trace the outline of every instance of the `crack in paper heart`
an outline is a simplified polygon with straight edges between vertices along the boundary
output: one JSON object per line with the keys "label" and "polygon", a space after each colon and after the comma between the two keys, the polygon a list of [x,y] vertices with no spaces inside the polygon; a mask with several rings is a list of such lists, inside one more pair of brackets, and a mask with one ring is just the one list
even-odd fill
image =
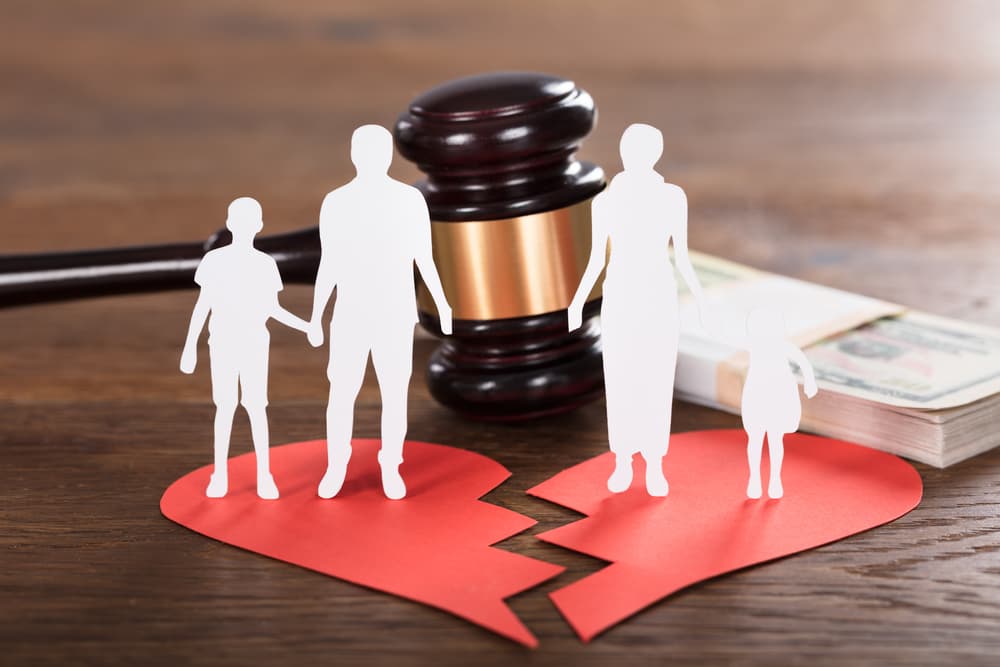
{"label": "crack in paper heart", "polygon": [[780,500],[748,500],[745,494],[747,483],[746,434],[741,430],[693,432],[673,435],[664,465],[671,489],[666,499],[647,496],[639,473],[631,490],[615,495],[606,490],[606,479],[614,467],[613,454],[607,453],[570,468],[529,490],[530,494],[585,514],[586,518],[537,535],[539,539],[607,561],[609,566],[549,594],[558,609],[585,642],[648,606],[694,583],[745,567],[820,546],[894,520],[913,509],[921,500],[922,482],[913,467],[897,457],[846,442],[802,434],[787,434],[784,466],[785,496]]}
{"label": "crack in paper heart", "polygon": [[205,498],[211,466],[195,470],[171,484],[161,499],[161,512],[168,518],[210,538],[312,570],[439,608],[530,647],[538,642],[503,600],[557,575],[564,568],[491,546],[534,525],[536,520],[478,499],[511,476],[502,465],[480,454],[451,447],[419,442],[406,442],[403,472],[409,491],[405,501],[389,501],[383,496],[376,456],[377,440],[355,440],[347,481],[338,497],[326,501],[318,497],[315,489],[326,464],[325,441],[302,442],[271,449],[271,469],[282,496],[277,501],[261,501],[255,494],[255,463],[252,453],[229,460],[230,493],[223,499]]}

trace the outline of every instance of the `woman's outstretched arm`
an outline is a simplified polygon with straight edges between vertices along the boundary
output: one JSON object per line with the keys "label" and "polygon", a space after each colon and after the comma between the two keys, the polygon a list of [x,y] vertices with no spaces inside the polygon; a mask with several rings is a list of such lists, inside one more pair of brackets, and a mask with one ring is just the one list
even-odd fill
{"label": "woman's outstretched arm", "polygon": [[674,249],[674,259],[676,267],[696,302],[703,324],[705,323],[705,303],[702,288],[690,260],[688,249],[688,210],[686,196],[682,188],[672,185],[667,185],[671,190],[672,205],[670,210],[675,219],[674,220],[672,240]]}
{"label": "woman's outstretched arm", "polygon": [[596,281],[605,265],[607,249],[608,233],[606,217],[603,212],[604,206],[602,202],[603,194],[599,194],[593,201],[591,206],[592,218],[592,243],[589,260],[577,290],[568,308],[568,329],[572,331],[580,327],[582,323],[582,310],[587,298],[595,285]]}

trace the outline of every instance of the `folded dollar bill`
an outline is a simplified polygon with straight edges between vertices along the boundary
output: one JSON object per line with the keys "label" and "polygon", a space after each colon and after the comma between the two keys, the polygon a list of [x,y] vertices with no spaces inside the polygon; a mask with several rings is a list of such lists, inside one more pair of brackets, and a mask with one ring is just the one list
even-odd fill
{"label": "folded dollar bill", "polygon": [[702,254],[692,253],[692,260],[705,289],[708,305],[704,323],[690,298],[682,300],[680,344],[676,385],[677,398],[738,413],[748,358],[731,334],[743,332],[746,315],[754,306],[769,305],[784,312],[789,337],[804,350],[815,370],[820,394],[803,404],[802,429],[863,444],[943,468],[1000,444],[1000,336],[1000,330],[918,312],[894,304],[765,272]]}

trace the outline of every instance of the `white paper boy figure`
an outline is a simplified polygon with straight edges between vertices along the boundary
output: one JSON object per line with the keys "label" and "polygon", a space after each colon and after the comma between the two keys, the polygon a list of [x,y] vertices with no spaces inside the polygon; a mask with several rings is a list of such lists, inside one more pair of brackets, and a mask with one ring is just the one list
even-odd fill
{"label": "white paper boy figure", "polygon": [[770,472],[768,496],[775,499],[783,496],[781,473],[784,452],[782,435],[798,431],[801,415],[801,404],[797,382],[788,362],[795,362],[804,377],[804,393],[809,398],[815,396],[818,390],[812,366],[802,351],[786,339],[784,321],[780,312],[770,308],[754,308],[746,319],[747,338],[745,347],[749,352],[749,367],[742,394],[741,405],[742,421],[748,436],[747,452],[750,475],[746,493],[749,498],[757,499],[762,496],[761,467],[763,440],[766,433],[769,448]]}
{"label": "white paper boy figure", "polygon": [[679,315],[677,287],[668,248],[672,242],[676,267],[701,309],[703,304],[702,289],[689,259],[687,243],[687,200],[682,188],[666,182],[654,169],[662,153],[663,143],[661,131],[646,124],[632,124],[621,136],[620,151],[624,169],[592,203],[592,244],[589,262],[568,311],[570,331],[580,326],[583,306],[604,265],[608,243],[612,246],[604,282],[601,314],[603,356],[610,449],[616,454],[616,466],[606,485],[615,493],[627,490],[632,482],[634,454],[640,453],[646,462],[646,489],[651,496],[666,496],[669,488],[661,466],[670,438],[672,401],[679,340]]}
{"label": "white paper boy figure", "polygon": [[228,489],[228,454],[232,424],[239,397],[249,416],[257,464],[257,494],[264,499],[277,499],[280,495],[269,470],[269,435],[266,411],[269,349],[267,322],[272,317],[289,326],[306,333],[309,323],[283,309],[278,302],[278,293],[283,287],[275,259],[253,247],[254,236],[262,229],[262,212],[258,201],[248,197],[235,199],[229,206],[226,225],[233,237],[232,244],[207,252],[196,270],[195,281],[201,288],[192,316],[180,364],[183,373],[193,373],[196,365],[198,339],[209,315],[209,339],[213,400],[216,406],[214,430],[214,470],[205,495],[216,499],[225,496]]}
{"label": "white paper boy figure", "polygon": [[309,333],[310,343],[317,347],[323,343],[322,317],[335,286],[338,291],[331,323],[328,375],[331,384],[327,416],[328,467],[317,492],[322,498],[331,498],[341,490],[351,452],[354,404],[371,354],[382,397],[380,464],[384,494],[391,499],[405,498],[406,488],[398,470],[407,426],[407,396],[412,367],[413,330],[417,319],[414,278],[414,262],[436,305],[443,333],[451,334],[451,310],[444,295],[432,255],[431,230],[427,206],[422,194],[415,188],[390,178],[387,174],[393,155],[393,136],[382,126],[364,125],[352,135],[351,156],[358,175],[347,184],[329,193],[323,201],[319,222],[322,250]]}

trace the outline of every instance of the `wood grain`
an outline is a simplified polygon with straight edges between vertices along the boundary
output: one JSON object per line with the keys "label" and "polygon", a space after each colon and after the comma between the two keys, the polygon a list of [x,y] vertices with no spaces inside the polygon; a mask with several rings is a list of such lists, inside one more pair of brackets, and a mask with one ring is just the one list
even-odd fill
{"label": "wood grain", "polygon": [[[323,194],[349,177],[349,131],[365,121],[389,125],[417,92],[447,78],[497,68],[548,70],[574,78],[597,99],[601,122],[582,154],[614,171],[619,132],[632,121],[654,122],[666,132],[664,174],[690,194],[692,247],[784,273],[987,324],[1000,325],[1000,187],[999,5],[985,1],[764,1],[432,3],[253,0],[52,3],[6,0],[0,10],[0,247],[8,252],[198,239],[220,226],[228,200],[248,192],[262,200],[268,233],[314,224]],[[918,465],[927,487],[922,506],[896,523],[820,549],[699,585],[649,609],[585,647],[572,635],[544,594],[601,566],[595,561],[539,542],[531,536],[575,517],[522,492],[563,467],[605,450],[603,404],[525,426],[484,425],[457,419],[429,399],[419,373],[412,383],[410,437],[471,448],[499,460],[515,475],[488,499],[540,519],[540,525],[503,545],[570,568],[554,582],[514,598],[512,605],[542,641],[533,654],[443,613],[216,544],[173,525],[158,514],[158,498],[169,481],[210,460],[211,410],[207,371],[185,377],[175,370],[193,294],[181,292],[0,311],[0,446],[5,476],[0,492],[0,664],[502,664],[516,661],[543,664],[995,664],[1000,642],[1000,450],[941,472]],[[321,436],[326,389],[324,352],[310,349],[299,334],[274,329],[270,421],[275,444]],[[678,403],[674,431],[739,425],[731,416]],[[357,435],[377,436],[378,397],[370,377],[358,401]],[[282,298],[294,312],[308,312],[309,290],[291,287]],[[249,449],[243,416],[234,434],[234,453]],[[392,174],[410,180],[416,171],[397,160]],[[431,350],[429,340],[417,344],[417,367]]]}

